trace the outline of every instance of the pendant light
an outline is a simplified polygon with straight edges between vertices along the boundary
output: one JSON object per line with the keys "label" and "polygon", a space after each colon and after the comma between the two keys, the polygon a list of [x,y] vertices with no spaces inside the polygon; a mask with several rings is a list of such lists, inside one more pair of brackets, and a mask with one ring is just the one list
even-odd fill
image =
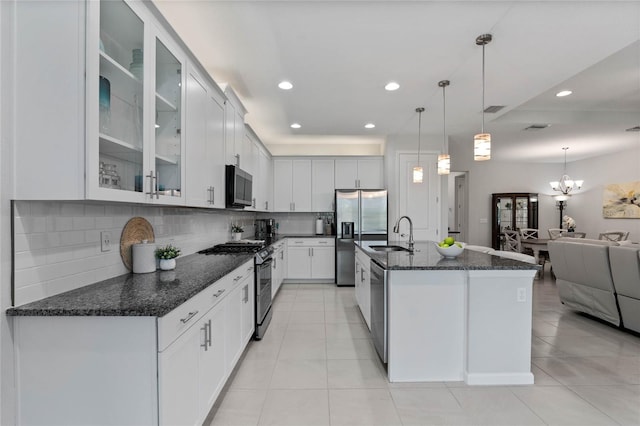
{"label": "pendant light", "polygon": [[447,152],[446,137],[446,100],[445,91],[446,87],[450,84],[450,80],[443,80],[438,83],[438,86],[442,88],[443,94],[443,140],[442,151],[443,153],[438,156],[437,167],[437,171],[438,175],[446,175],[450,174],[450,155],[445,152]]}
{"label": "pendant light", "polygon": [[421,116],[425,109],[424,107],[419,107],[415,110],[419,115],[419,120],[418,143],[418,159],[417,166],[413,167],[413,183],[423,183],[423,169],[420,165],[420,157],[421,135]]}
{"label": "pendant light", "polygon": [[484,132],[484,121],[485,99],[485,46],[492,41],[492,34],[484,34],[476,37],[476,45],[482,46],[482,124],[481,133],[474,135],[474,161],[483,161],[490,160],[491,156],[491,135]]}

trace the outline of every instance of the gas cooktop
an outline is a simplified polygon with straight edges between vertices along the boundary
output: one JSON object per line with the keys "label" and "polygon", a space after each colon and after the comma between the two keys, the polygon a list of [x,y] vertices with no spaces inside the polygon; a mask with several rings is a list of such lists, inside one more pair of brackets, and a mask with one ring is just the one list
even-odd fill
{"label": "gas cooktop", "polygon": [[215,254],[242,253],[256,253],[265,247],[265,242],[262,240],[243,240],[245,241],[234,242],[230,242],[216,245],[212,247],[200,251],[197,253],[206,255]]}

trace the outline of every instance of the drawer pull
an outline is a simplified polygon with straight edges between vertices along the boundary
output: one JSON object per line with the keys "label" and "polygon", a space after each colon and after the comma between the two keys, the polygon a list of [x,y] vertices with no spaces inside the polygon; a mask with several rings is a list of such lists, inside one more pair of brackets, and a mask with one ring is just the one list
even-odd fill
{"label": "drawer pull", "polygon": [[326,241],[319,241],[319,244],[328,244],[328,242]]}
{"label": "drawer pull", "polygon": [[198,314],[198,313],[197,309],[196,311],[190,312],[189,313],[186,317],[179,320],[184,324],[185,324],[189,321],[196,315]]}
{"label": "drawer pull", "polygon": [[232,280],[235,282],[236,282],[244,277],[240,276],[238,276]]}
{"label": "drawer pull", "polygon": [[218,297],[224,293],[226,289],[222,289],[220,290],[219,290],[212,296],[217,298]]}

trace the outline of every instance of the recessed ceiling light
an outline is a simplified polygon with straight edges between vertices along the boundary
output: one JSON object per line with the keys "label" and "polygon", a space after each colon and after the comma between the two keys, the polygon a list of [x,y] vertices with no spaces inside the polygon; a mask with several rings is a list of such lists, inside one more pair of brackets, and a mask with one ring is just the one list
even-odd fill
{"label": "recessed ceiling light", "polygon": [[366,123],[364,127],[368,129],[372,129],[375,128],[375,124],[373,123]]}
{"label": "recessed ceiling light", "polygon": [[287,81],[283,81],[278,84],[278,87],[283,90],[289,90],[293,88],[293,84],[291,82]]}
{"label": "recessed ceiling light", "polygon": [[557,93],[556,94],[557,97],[564,97],[572,94],[572,91],[568,90],[564,90]]}
{"label": "recessed ceiling light", "polygon": [[387,83],[385,86],[385,90],[390,91],[394,91],[398,89],[399,89],[400,85],[396,82],[392,82],[394,81]]}
{"label": "recessed ceiling light", "polygon": [[298,129],[302,127],[301,126],[299,123],[294,123],[289,126],[294,129]]}

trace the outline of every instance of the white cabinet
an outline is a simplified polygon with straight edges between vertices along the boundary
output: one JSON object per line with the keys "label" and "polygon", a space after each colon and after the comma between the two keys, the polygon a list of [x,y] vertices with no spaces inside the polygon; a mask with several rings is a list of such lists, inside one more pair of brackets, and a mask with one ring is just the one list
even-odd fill
{"label": "white cabinet", "polygon": [[243,169],[245,168],[243,147],[245,136],[245,128],[244,117],[247,111],[233,90],[230,86],[226,86],[224,92],[227,99],[225,103],[225,154],[226,164],[233,164]]}
{"label": "white cabinet", "polygon": [[185,70],[186,55],[163,29],[156,24],[149,11],[138,3],[121,1],[88,2],[89,25],[87,29],[87,183],[86,198],[118,201],[155,202],[166,204],[185,204],[184,192],[185,174],[185,144],[183,139]]}
{"label": "white cabinet", "polygon": [[225,363],[229,371],[233,369],[252,333],[249,333],[248,327],[253,328],[253,316],[247,309],[248,300],[253,293],[250,293],[249,286],[253,287],[254,268],[253,261],[238,268],[231,274],[233,283],[233,288],[228,297],[225,314],[226,321],[225,336],[225,350],[226,358]]}
{"label": "white cabinet", "polygon": [[370,330],[371,327],[371,301],[370,278],[370,259],[363,251],[356,247],[355,250],[355,293],[357,302],[363,317]]}
{"label": "white cabinet", "polygon": [[260,147],[259,152],[259,157],[258,161],[259,165],[258,200],[258,210],[269,211],[273,210],[273,168],[270,154],[264,147]]}
{"label": "white cabinet", "polygon": [[311,191],[312,197],[312,210],[315,212],[330,212],[334,211],[335,186],[334,183],[334,160],[330,159],[313,159],[311,164],[312,170],[312,187]]}
{"label": "white cabinet", "polygon": [[245,125],[245,139],[243,169],[253,176],[252,198],[252,205],[246,209],[250,210],[267,211],[270,209],[271,190],[272,186],[272,171],[270,155],[260,140],[258,136],[249,125]]}
{"label": "white cabinet", "polygon": [[335,241],[331,238],[289,238],[287,241],[287,264],[288,262],[287,275],[287,279],[307,279],[330,280],[334,279],[335,275]]}
{"label": "white cabinet", "polygon": [[379,189],[384,188],[384,169],[382,156],[377,158],[349,159],[335,159],[335,189],[349,189],[353,188],[364,189]]}
{"label": "white cabinet", "polygon": [[220,93],[204,80],[189,63],[186,84],[186,104],[185,108],[186,120],[185,140],[186,144],[186,189],[185,193],[187,205],[201,207],[224,207],[224,101]]}
{"label": "white cabinet", "polygon": [[280,241],[274,245],[274,249],[272,267],[272,298],[276,298],[275,297],[287,274],[287,248],[286,241]]}
{"label": "white cabinet", "polygon": [[274,205],[275,211],[286,211],[307,212],[311,211],[311,160],[301,159],[297,160],[285,159],[275,159],[273,163],[274,183]]}

